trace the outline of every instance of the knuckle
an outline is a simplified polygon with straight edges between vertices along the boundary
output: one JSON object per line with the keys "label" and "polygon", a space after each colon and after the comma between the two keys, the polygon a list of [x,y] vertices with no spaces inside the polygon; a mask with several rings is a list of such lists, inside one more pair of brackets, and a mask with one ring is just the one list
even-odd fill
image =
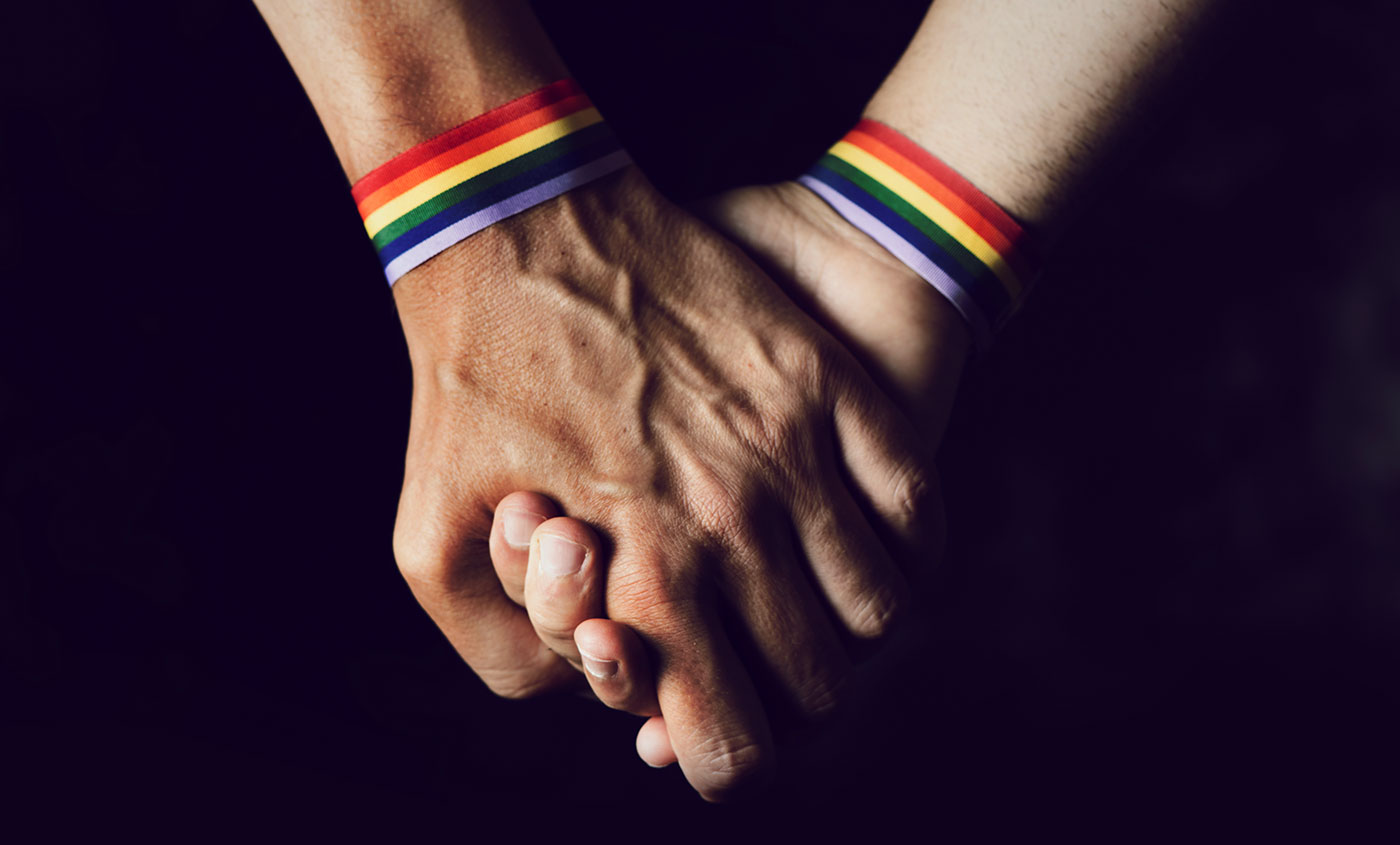
{"label": "knuckle", "polygon": [[636,689],[626,680],[590,678],[590,683],[599,700],[606,706],[612,709],[640,716],[650,715],[655,712],[653,703],[651,708],[647,708],[647,698],[640,690]]}
{"label": "knuckle", "polygon": [[846,698],[847,682],[847,674],[827,675],[816,677],[806,682],[798,693],[797,701],[801,713],[811,720],[823,720],[840,710]]}
{"label": "knuckle", "polygon": [[813,433],[821,426],[815,424],[811,409],[800,399],[795,399],[784,407],[778,408],[774,416],[769,419],[761,440],[754,441],[765,460],[766,468],[772,475],[781,477],[790,475],[795,469],[806,466],[809,458],[816,450]]}
{"label": "knuckle", "polygon": [[750,509],[738,496],[727,494],[708,496],[696,502],[697,520],[706,534],[722,543],[734,543],[752,535]]}
{"label": "knuckle", "polygon": [[893,511],[892,517],[897,520],[900,528],[908,528],[931,519],[937,509],[938,500],[936,482],[931,472],[920,465],[909,465],[895,476],[891,484],[890,494]]}
{"label": "knuckle", "polygon": [[557,579],[566,583],[551,583],[547,577],[530,579],[527,583],[526,605],[529,615],[537,630],[555,632],[562,632],[571,637],[574,628],[590,616],[589,609],[594,603],[595,591],[591,584],[579,585],[566,582],[570,579]]}
{"label": "knuckle", "polygon": [[577,625],[571,618],[542,616],[538,614],[532,609],[530,614],[534,629],[539,637],[546,642],[565,641],[572,642],[574,629]]}
{"label": "knuckle", "polygon": [[832,371],[835,354],[826,344],[806,333],[802,332],[778,337],[772,344],[771,354],[778,370],[794,383],[806,385],[824,385]]}
{"label": "knuckle", "polygon": [[903,613],[903,602],[892,590],[879,589],[858,600],[847,621],[848,627],[853,635],[863,639],[879,639],[889,633]]}
{"label": "knuckle", "polygon": [[423,533],[396,529],[393,539],[393,551],[398,568],[404,577],[414,583],[444,585],[449,584],[456,567],[456,556],[446,545]]}
{"label": "knuckle", "polygon": [[518,669],[508,670],[478,670],[477,674],[492,693],[504,699],[517,700],[529,698],[544,692],[549,685],[545,675]]}
{"label": "knuckle", "polygon": [[589,675],[587,679],[592,692],[599,702],[608,708],[624,712],[630,712],[632,701],[628,692],[619,688],[619,682],[614,679],[602,679]]}
{"label": "knuckle", "polygon": [[772,471],[784,465],[810,442],[814,409],[818,404],[814,392],[801,382],[794,380],[766,387],[761,393],[725,405],[722,411],[724,423],[737,440]]}
{"label": "knuckle", "polygon": [[457,585],[470,567],[465,565],[474,555],[488,561],[489,555],[486,539],[490,529],[475,532],[460,519],[460,508],[451,505],[449,492],[441,482],[406,481],[395,523],[392,541],[393,553],[400,572],[412,585],[449,590]]}
{"label": "knuckle", "polygon": [[689,586],[689,579],[670,573],[655,571],[636,577],[614,581],[608,585],[608,611],[610,617],[647,633],[660,633],[674,627],[677,611],[694,602],[697,592]]}
{"label": "knuckle", "polygon": [[686,462],[682,471],[685,505],[680,517],[692,523],[705,534],[723,539],[741,530],[748,517],[744,494],[745,480],[739,477],[732,466],[723,470],[711,464],[696,460]]}
{"label": "knuckle", "polygon": [[773,774],[772,755],[754,741],[717,741],[706,743],[698,749],[695,758],[696,775],[692,782],[703,799],[710,802],[722,802],[749,794],[765,785]]}
{"label": "knuckle", "polygon": [[763,497],[763,477],[757,477],[733,484],[709,483],[693,483],[687,491],[688,516],[698,530],[701,538],[716,547],[751,547],[756,533],[756,515]]}
{"label": "knuckle", "polygon": [[453,541],[436,538],[428,534],[418,534],[408,540],[396,531],[394,539],[394,555],[400,574],[421,602],[450,596],[468,602],[491,598],[504,588],[498,579],[481,577],[491,569],[486,539],[463,538]]}

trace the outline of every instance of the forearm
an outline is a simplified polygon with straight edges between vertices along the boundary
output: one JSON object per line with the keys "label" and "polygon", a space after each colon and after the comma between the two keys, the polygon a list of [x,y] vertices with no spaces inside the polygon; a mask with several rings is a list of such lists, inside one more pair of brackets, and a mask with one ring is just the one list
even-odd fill
{"label": "forearm", "polygon": [[1182,52],[1182,44],[1198,27],[1211,0],[937,0],[908,49],[867,108],[866,115],[896,129],[935,154],[1022,221],[1039,230],[1054,228],[1146,97]]}
{"label": "forearm", "polygon": [[351,181],[397,154],[468,119],[568,75],[563,64],[527,4],[513,0],[396,0],[392,3],[369,0],[254,0],[307,92]]}

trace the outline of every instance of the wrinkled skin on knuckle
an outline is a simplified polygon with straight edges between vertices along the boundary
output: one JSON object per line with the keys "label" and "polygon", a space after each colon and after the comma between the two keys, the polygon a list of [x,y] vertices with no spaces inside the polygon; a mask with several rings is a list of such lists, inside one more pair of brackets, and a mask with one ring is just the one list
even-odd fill
{"label": "wrinkled skin on knuckle", "polygon": [[504,699],[517,700],[531,698],[544,692],[548,686],[548,677],[543,673],[534,672],[527,668],[512,668],[503,670],[475,669],[477,674],[492,693]]}
{"label": "wrinkled skin on knuckle", "polygon": [[777,371],[782,374],[783,382],[793,386],[805,394],[816,396],[826,396],[837,375],[837,362],[842,360],[839,352],[826,337],[805,329],[775,332],[768,344],[767,349]]}
{"label": "wrinkled skin on knuckle", "polygon": [[698,527],[705,540],[703,546],[712,556],[722,549],[744,544],[752,544],[755,535],[753,527],[754,508],[752,497],[735,493],[719,496],[703,497],[693,502]]}
{"label": "wrinkled skin on knuckle", "polygon": [[895,476],[891,483],[890,498],[894,508],[893,517],[900,523],[898,527],[905,530],[923,526],[931,527],[941,516],[940,499],[933,472],[918,464],[911,463]]}
{"label": "wrinkled skin on knuckle", "polygon": [[393,533],[393,552],[401,574],[411,583],[449,587],[460,577],[461,562],[474,552],[485,553],[485,542],[489,535],[491,518],[489,507],[473,487],[465,484],[457,471],[460,461],[432,460],[414,448],[411,442],[404,483],[400,496]]}
{"label": "wrinkled skin on knuckle", "polygon": [[785,380],[767,384],[747,395],[730,397],[727,401],[715,404],[712,413],[735,443],[742,448],[741,454],[753,455],[761,459],[785,456],[812,416],[811,410],[816,404],[815,400],[799,386]]}
{"label": "wrinkled skin on knuckle", "polygon": [[528,580],[526,591],[529,614],[536,627],[555,632],[565,629],[567,634],[571,637],[573,628],[587,616],[596,596],[596,588],[593,582],[595,569],[591,563],[580,576],[556,579],[539,574]]}
{"label": "wrinkled skin on knuckle", "polygon": [[704,800],[711,802],[725,802],[749,796],[766,785],[771,779],[775,768],[772,752],[747,738],[714,737],[701,742],[694,750],[686,773],[689,780]]}
{"label": "wrinkled skin on knuckle", "polygon": [[791,495],[800,495],[800,491],[814,492],[812,486],[816,481],[818,456],[822,451],[820,437],[826,415],[818,407],[806,402],[792,402],[769,419],[762,441],[757,446],[764,488],[768,490],[786,490]]}
{"label": "wrinkled skin on knuckle", "polygon": [[588,609],[593,606],[590,591],[581,591],[574,589],[567,589],[561,592],[538,591],[529,596],[527,609],[533,628],[546,643],[557,641],[573,643],[575,628],[594,613]]}
{"label": "wrinkled skin on knuckle", "polygon": [[416,588],[448,589],[453,581],[458,564],[457,557],[453,550],[446,544],[428,534],[407,528],[402,529],[396,528],[393,540],[394,556],[401,575]]}
{"label": "wrinkled skin on knuckle", "polygon": [[418,595],[460,594],[477,573],[472,570],[473,563],[489,567],[489,514],[483,509],[434,507],[409,509],[401,505],[393,536],[393,552],[401,575]]}
{"label": "wrinkled skin on knuckle", "polygon": [[563,620],[546,618],[542,619],[537,615],[532,613],[531,618],[533,627],[539,636],[547,642],[551,640],[572,640],[574,626]]}
{"label": "wrinkled skin on knuckle", "polygon": [[672,571],[648,568],[640,571],[610,572],[606,597],[606,616],[629,626],[643,636],[654,637],[679,632],[678,616],[692,608],[696,601],[696,573],[689,570]]}
{"label": "wrinkled skin on knuckle", "polygon": [[886,636],[904,614],[903,600],[891,591],[882,588],[859,598],[856,607],[851,613],[847,624],[852,634],[860,639],[877,640]]}
{"label": "wrinkled skin on knuckle", "polygon": [[504,589],[495,575],[490,561],[488,539],[484,536],[444,536],[432,530],[402,531],[396,530],[394,537],[394,554],[400,574],[419,603],[438,624],[442,625],[442,615],[454,607],[472,606],[476,602],[495,599],[504,594]]}
{"label": "wrinkled skin on knuckle", "polygon": [[679,518],[691,524],[691,542],[699,544],[710,557],[729,558],[724,549],[753,547],[769,504],[779,498],[785,498],[812,463],[813,443],[804,403],[790,396],[774,398],[773,407],[757,411],[743,409],[726,411],[724,425],[730,441],[724,454],[680,444],[673,450],[672,479],[682,502]]}
{"label": "wrinkled skin on knuckle", "polygon": [[671,449],[671,487],[675,495],[675,507],[655,524],[671,538],[669,544],[677,551],[725,539],[743,531],[743,527],[749,516],[752,491],[764,483],[764,474],[749,445],[733,435],[730,427],[730,439],[721,450],[714,444],[688,442],[683,431],[677,431]]}
{"label": "wrinkled skin on knuckle", "polygon": [[811,670],[788,691],[789,700],[801,717],[810,722],[815,723],[825,720],[842,708],[850,691],[850,665],[837,666],[827,665]]}

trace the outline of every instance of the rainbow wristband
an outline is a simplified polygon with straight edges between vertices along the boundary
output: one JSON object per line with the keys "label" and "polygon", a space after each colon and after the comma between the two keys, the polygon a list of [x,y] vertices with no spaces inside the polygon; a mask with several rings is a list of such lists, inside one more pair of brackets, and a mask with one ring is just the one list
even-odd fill
{"label": "rainbow wristband", "polygon": [[1035,277],[1022,228],[989,198],[931,154],[895,130],[865,118],[798,180],[829,203],[840,215],[901,260],[950,300],[970,325],[979,348],[985,349],[994,333],[1018,307]]}
{"label": "rainbow wristband", "polygon": [[352,193],[391,286],[403,275],[454,244],[499,221],[626,166],[631,160],[577,83],[566,78],[502,106],[416,146],[370,172],[353,185]]}

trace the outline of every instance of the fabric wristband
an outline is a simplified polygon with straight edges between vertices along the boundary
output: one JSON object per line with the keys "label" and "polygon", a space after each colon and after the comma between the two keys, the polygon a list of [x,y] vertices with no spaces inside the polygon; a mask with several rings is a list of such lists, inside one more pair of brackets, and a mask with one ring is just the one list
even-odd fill
{"label": "fabric wristband", "polygon": [[512,101],[414,147],[376,168],[353,185],[352,193],[390,285],[411,270],[456,243],[493,224],[626,166],[631,159],[576,82],[567,78]]}
{"label": "fabric wristband", "polygon": [[876,121],[864,118],[798,180],[832,206],[839,214],[902,261],[951,301],[969,324],[979,349],[985,349],[996,331],[1019,306],[1035,277],[1023,229],[999,206],[944,163],[895,130]]}

